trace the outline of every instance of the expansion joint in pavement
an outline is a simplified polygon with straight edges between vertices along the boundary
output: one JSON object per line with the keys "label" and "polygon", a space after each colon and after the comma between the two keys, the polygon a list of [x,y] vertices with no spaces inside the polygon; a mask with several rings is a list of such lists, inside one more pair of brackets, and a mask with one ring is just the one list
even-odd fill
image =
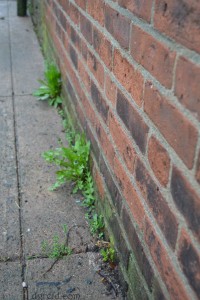
{"label": "expansion joint in pavement", "polygon": [[[24,254],[23,236],[22,221],[22,213],[21,196],[20,173],[19,171],[20,167],[18,156],[18,150],[17,129],[17,125],[15,107],[14,83],[13,75],[12,56],[12,50],[11,35],[10,24],[10,20],[8,21],[9,33],[9,44],[10,58],[11,78],[12,98],[12,106],[13,120],[14,140],[15,157],[16,167],[17,190],[18,197],[19,213],[19,217],[20,245],[20,252],[21,272],[21,278],[23,283],[25,279],[25,270],[26,266]],[[29,299],[27,297],[27,292],[25,289],[23,292],[23,300]],[[8,10],[9,10],[9,6],[8,5]],[[9,11],[8,12],[9,15]]]}

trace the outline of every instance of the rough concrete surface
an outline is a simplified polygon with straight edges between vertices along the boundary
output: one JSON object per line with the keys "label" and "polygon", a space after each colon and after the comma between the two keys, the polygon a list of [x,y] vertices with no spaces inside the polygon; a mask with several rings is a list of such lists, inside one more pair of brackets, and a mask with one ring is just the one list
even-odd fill
{"label": "rough concrete surface", "polygon": [[[16,1],[6,1],[0,0],[0,229],[0,299],[10,300],[29,299],[113,299],[113,293],[108,294],[102,279],[97,272],[98,266],[99,254],[85,251],[95,245],[84,216],[85,212],[80,205],[79,196],[72,196],[70,183],[55,192],[51,192],[47,189],[55,182],[55,168],[47,164],[41,157],[42,152],[58,145],[58,137],[64,138],[60,118],[55,109],[50,108],[46,102],[38,102],[31,94],[38,85],[37,79],[42,77],[44,69],[44,61],[29,17],[20,18],[16,16]],[[65,223],[71,232],[68,237],[69,247],[73,250],[73,254],[61,260],[57,261],[47,258],[42,250],[42,243],[46,240],[49,244],[55,235],[59,236],[61,241],[65,244],[66,236],[62,228]]]}

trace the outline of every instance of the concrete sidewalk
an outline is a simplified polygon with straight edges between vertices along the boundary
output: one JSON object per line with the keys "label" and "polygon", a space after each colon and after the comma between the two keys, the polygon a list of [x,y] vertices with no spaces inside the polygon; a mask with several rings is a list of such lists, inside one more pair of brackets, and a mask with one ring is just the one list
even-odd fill
{"label": "concrete sidewalk", "polygon": [[[47,191],[49,187],[54,181],[54,167],[49,167],[40,156],[42,152],[56,146],[58,137],[63,137],[60,119],[56,111],[43,102],[39,102],[30,95],[38,85],[37,79],[42,77],[44,65],[38,42],[33,30],[30,18],[20,18],[16,16],[16,1],[0,1],[0,229],[0,299],[12,300],[29,299],[112,299],[112,293],[108,295],[105,287],[96,271],[98,267],[96,261],[98,255],[92,252],[86,252],[87,246],[94,244],[84,217],[84,211],[77,202],[77,197],[72,197],[70,193],[71,189],[69,185],[54,192]],[[73,254],[67,258],[59,261],[51,268],[53,260],[44,257],[41,247],[43,241],[51,241],[54,235],[58,234],[64,242],[65,238],[62,228],[63,224],[67,224],[68,228],[73,228],[69,240],[69,245],[77,254]],[[28,287],[21,287],[24,281]]]}

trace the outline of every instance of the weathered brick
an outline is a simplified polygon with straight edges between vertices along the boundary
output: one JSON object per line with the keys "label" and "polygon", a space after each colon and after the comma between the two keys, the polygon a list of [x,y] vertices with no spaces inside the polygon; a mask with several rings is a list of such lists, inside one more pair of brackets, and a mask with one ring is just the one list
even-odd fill
{"label": "weathered brick", "polygon": [[135,60],[151,73],[159,82],[168,88],[171,88],[172,84],[173,74],[173,70],[175,59],[175,52],[171,50],[163,43],[157,40],[152,36],[138,27],[136,26],[132,26],[131,43],[131,54]]}
{"label": "weathered brick", "polygon": [[109,40],[95,27],[93,29],[93,45],[96,51],[107,67],[111,70],[112,68],[112,46]]}
{"label": "weathered brick", "polygon": [[80,40],[79,36],[76,31],[75,31],[73,27],[71,27],[70,34],[71,40],[78,50],[80,50]]}
{"label": "weathered brick", "polygon": [[67,23],[66,18],[63,12],[60,10],[60,16],[59,20],[64,31],[66,31],[67,26],[66,23]]}
{"label": "weathered brick", "polygon": [[177,221],[174,215],[170,209],[166,201],[160,192],[158,188],[150,176],[147,170],[139,159],[137,159],[135,174],[136,180],[139,187],[143,195],[155,218],[157,222],[164,234],[169,244],[173,249],[175,248],[178,230],[178,226]]}
{"label": "weathered brick", "polygon": [[70,95],[71,99],[74,104],[75,105],[76,105],[78,101],[73,88],[69,80],[68,80],[66,84],[68,94]]}
{"label": "weathered brick", "polygon": [[105,122],[107,122],[108,118],[109,107],[108,106],[102,96],[96,85],[95,85],[93,81],[91,83],[91,96],[94,103],[98,111],[102,117]]}
{"label": "weathered brick", "polygon": [[[137,262],[133,256],[134,255],[130,255],[128,269],[128,276],[130,281],[129,290],[129,292],[131,288],[132,292],[133,296],[134,294],[134,299],[138,299],[147,300],[149,299],[146,289],[145,289],[142,281],[144,280],[141,275],[138,271]],[[131,294],[129,298],[129,295],[126,299],[128,300],[132,300],[133,298]]]}
{"label": "weathered brick", "polygon": [[143,248],[139,239],[136,231],[131,221],[131,219],[128,213],[126,208],[124,207],[122,211],[122,220],[124,228],[128,237],[129,242],[133,250],[134,256],[135,256],[140,269],[148,285],[150,291],[151,289],[152,291],[153,277],[153,272],[152,267],[151,267]]}
{"label": "weathered brick", "polygon": [[109,120],[109,129],[113,139],[116,145],[118,150],[123,158],[129,170],[133,173],[135,164],[136,157],[136,153],[132,143],[125,133],[121,127],[121,125],[118,121],[114,115],[115,114],[110,113]]}
{"label": "weathered brick", "polygon": [[103,26],[104,24],[104,11],[105,3],[101,0],[89,0],[87,3],[87,12],[96,20]]}
{"label": "weathered brick", "polygon": [[80,18],[80,28],[83,35],[87,41],[88,41],[91,45],[93,41],[92,34],[93,36],[92,29],[92,25],[91,23],[85,16],[81,15]]}
{"label": "weathered brick", "polygon": [[88,67],[89,67],[91,71],[94,75],[97,80],[102,88],[104,87],[104,69],[102,65],[98,59],[96,58],[94,54],[89,51],[88,50],[87,61]]}
{"label": "weathered brick", "polygon": [[200,184],[200,150],[199,152],[196,168],[196,179],[199,184]]}
{"label": "weathered brick", "polygon": [[91,144],[92,151],[94,154],[97,161],[99,161],[100,154],[100,150],[98,144],[98,143],[89,125],[87,123],[86,130],[86,134]]}
{"label": "weathered brick", "polygon": [[112,201],[116,208],[119,215],[120,215],[121,211],[121,209],[123,201],[122,197],[113,179],[110,171],[105,162],[104,158],[101,155],[100,164],[100,170],[102,173],[104,177],[106,185],[107,185],[109,192],[111,196]]}
{"label": "weathered brick", "polygon": [[167,299],[164,295],[162,290],[157,280],[158,279],[154,279],[153,294],[153,299],[156,300],[165,300]]}
{"label": "weathered brick", "polygon": [[148,159],[152,169],[155,175],[161,184],[165,186],[167,185],[169,178],[170,163],[170,159],[168,154],[166,150],[158,141],[154,136],[152,136],[149,141],[148,148]]}
{"label": "weathered brick", "polygon": [[195,192],[186,180],[178,169],[174,167],[173,169],[171,183],[171,191],[174,201],[178,208],[185,218],[187,222],[190,229],[196,234],[200,241],[200,203],[198,195]]}
{"label": "weathered brick", "polygon": [[113,68],[113,72],[116,77],[126,90],[130,93],[137,105],[141,106],[142,105],[143,95],[143,88],[144,80],[142,75],[136,70],[134,68],[120,53],[117,49],[115,49],[114,56]]}
{"label": "weathered brick", "polygon": [[138,145],[142,153],[145,153],[146,145],[147,141],[148,127],[144,122],[143,120],[136,111],[131,105],[126,98],[122,95],[120,91],[118,89],[117,100],[117,112],[119,116],[122,120],[127,128],[130,132],[137,145]]}
{"label": "weathered brick", "polygon": [[106,5],[105,8],[105,26],[106,28],[120,44],[123,48],[128,48],[129,46],[129,42],[130,24],[130,20],[113,9],[110,6]]}
{"label": "weathered brick", "polygon": [[111,219],[109,221],[111,227],[114,235],[115,239],[116,246],[119,252],[120,257],[122,258],[123,263],[127,269],[128,265],[128,264],[130,252],[128,249],[126,242],[122,234],[122,231],[119,225],[119,223],[115,215],[113,215]]}
{"label": "weathered brick", "polygon": [[188,1],[182,0],[156,0],[155,4],[154,25],[156,29],[174,39],[178,42],[189,48],[198,52],[200,52],[200,17],[199,19],[200,11],[200,2],[195,0]]}
{"label": "weathered brick", "polygon": [[173,105],[162,95],[153,87],[151,83],[147,82],[145,87],[144,104],[144,109],[147,114],[153,122],[159,129],[163,135],[179,156],[187,166],[190,170],[193,166],[195,150],[197,142],[197,131],[196,129],[187,118],[183,116],[181,112]]}
{"label": "weathered brick", "polygon": [[76,69],[78,68],[78,59],[77,54],[73,47],[71,45],[70,47],[70,57],[72,61],[72,62]]}
{"label": "weathered brick", "polygon": [[179,246],[179,253],[178,255],[180,263],[182,267],[183,271],[187,277],[190,284],[196,293],[198,298],[200,294],[200,255],[197,251],[192,244],[188,234],[183,230],[182,232],[180,241]]}
{"label": "weathered brick", "polygon": [[146,219],[145,234],[144,232],[145,240],[148,246],[152,257],[154,262],[155,263],[160,274],[167,288],[170,295],[170,299],[177,299],[186,300],[190,299],[190,297],[187,293],[186,289],[185,288],[185,284],[182,283],[178,273],[175,268],[173,264],[173,260],[172,258],[168,253],[159,237],[157,236],[155,231],[150,223]]}
{"label": "weathered brick", "polygon": [[176,73],[175,94],[176,94],[180,102],[181,103],[188,109],[192,112],[195,117],[200,120],[200,94],[199,90],[200,76],[200,66],[198,66],[194,64],[187,59],[183,57],[180,57],[177,64]]}
{"label": "weathered brick", "polygon": [[105,93],[108,99],[112,104],[114,108],[116,106],[117,90],[116,84],[113,82],[108,74],[106,74],[105,83]]}
{"label": "weathered brick", "polygon": [[130,10],[132,12],[137,16],[147,21],[148,22],[150,22],[151,18],[151,12],[152,4],[152,0],[145,0],[141,1],[133,0],[132,1],[128,0],[118,0],[119,5],[126,9]]}

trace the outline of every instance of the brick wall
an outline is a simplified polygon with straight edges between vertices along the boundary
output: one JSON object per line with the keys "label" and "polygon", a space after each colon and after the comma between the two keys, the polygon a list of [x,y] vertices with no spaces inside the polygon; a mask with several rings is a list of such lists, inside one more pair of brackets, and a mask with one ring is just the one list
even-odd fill
{"label": "brick wall", "polygon": [[99,198],[99,207],[105,216],[107,225],[120,253],[121,267],[129,287],[128,294],[130,299],[196,299],[200,293],[200,176],[200,130],[199,126],[200,112],[200,2],[193,0],[104,0],[43,0],[43,33],[44,47],[51,49],[61,69],[63,78],[63,91],[67,108],[75,122],[79,122],[92,143],[93,173],[98,188]]}

